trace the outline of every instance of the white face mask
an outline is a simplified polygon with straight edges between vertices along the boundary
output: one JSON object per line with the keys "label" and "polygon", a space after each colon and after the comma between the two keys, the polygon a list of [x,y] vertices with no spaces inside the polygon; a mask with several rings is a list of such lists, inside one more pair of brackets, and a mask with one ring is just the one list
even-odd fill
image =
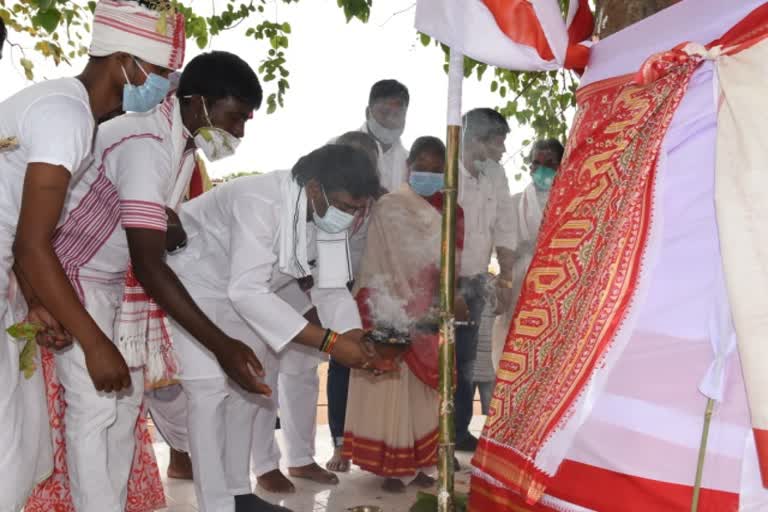
{"label": "white face mask", "polygon": [[204,98],[202,103],[206,120],[210,126],[199,128],[194,136],[195,144],[204,154],[207,160],[213,162],[225,158],[234,154],[241,141],[236,137],[225,130],[214,126],[210,120]]}
{"label": "white face mask", "polygon": [[400,139],[404,130],[404,127],[400,127],[395,129],[390,129],[385,127],[378,122],[372,114],[369,114],[367,124],[369,132],[381,143],[388,146],[392,145]]}
{"label": "white face mask", "polygon": [[354,215],[347,213],[331,205],[323,188],[321,188],[325,200],[328,206],[325,215],[321,217],[319,215],[313,201],[312,200],[313,214],[313,220],[318,229],[330,234],[334,234],[343,232],[349,229],[355,219]]}

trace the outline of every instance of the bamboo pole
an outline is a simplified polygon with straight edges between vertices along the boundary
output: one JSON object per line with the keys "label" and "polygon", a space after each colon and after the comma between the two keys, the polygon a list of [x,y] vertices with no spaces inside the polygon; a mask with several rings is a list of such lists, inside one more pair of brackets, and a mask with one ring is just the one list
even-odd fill
{"label": "bamboo pole", "polygon": [[441,262],[440,277],[440,298],[441,318],[439,351],[440,365],[440,376],[439,383],[440,401],[438,479],[438,512],[455,512],[454,477],[455,429],[454,424],[454,384],[455,336],[454,307],[455,285],[456,210],[457,206],[459,167],[459,148],[461,132],[461,88],[463,77],[463,55],[452,50],[450,54],[448,101],[447,154],[446,160],[445,185],[443,192]]}
{"label": "bamboo pole", "polygon": [[697,512],[699,501],[703,475],[703,471],[706,454],[706,449],[708,442],[708,438],[714,406],[715,400],[709,397],[705,411],[704,422],[699,451],[693,495],[691,505],[691,512]]}

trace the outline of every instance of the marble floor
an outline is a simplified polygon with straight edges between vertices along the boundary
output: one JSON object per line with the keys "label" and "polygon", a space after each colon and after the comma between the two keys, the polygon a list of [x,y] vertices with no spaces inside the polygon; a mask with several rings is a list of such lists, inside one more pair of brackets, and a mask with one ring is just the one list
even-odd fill
{"label": "marble floor", "polygon": [[[341,476],[340,484],[331,488],[300,480],[293,479],[298,492],[287,496],[269,494],[258,489],[255,484],[255,474],[252,478],[256,491],[262,498],[289,508],[295,512],[344,512],[351,507],[363,505],[373,505],[381,507],[384,512],[407,512],[415,500],[417,490],[410,487],[406,494],[394,495],[384,493],[380,488],[381,480],[354,467],[349,474]],[[191,512],[198,511],[192,482],[165,479],[165,475],[168,459],[168,447],[162,442],[155,445],[159,465],[163,474],[168,507],[164,512]],[[317,462],[323,464],[331,455],[328,425],[318,425],[317,434]],[[458,453],[458,457],[463,469],[456,474],[456,488],[458,492],[467,493],[470,473],[469,468],[470,454]],[[472,422],[471,429],[476,435],[481,431],[485,417],[476,416]],[[283,439],[278,430],[278,440],[282,445]]]}

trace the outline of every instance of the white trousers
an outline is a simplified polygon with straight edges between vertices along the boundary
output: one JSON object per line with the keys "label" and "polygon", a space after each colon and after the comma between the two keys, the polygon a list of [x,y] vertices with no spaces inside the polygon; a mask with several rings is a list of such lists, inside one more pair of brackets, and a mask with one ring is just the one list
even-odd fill
{"label": "white trousers", "polygon": [[189,446],[193,469],[194,483],[198,506],[201,512],[235,512],[234,496],[252,493],[249,469],[249,452],[247,448],[251,445],[253,431],[246,426],[253,424],[256,413],[255,395],[250,395],[224,378],[184,380],[182,385],[188,401],[188,424]]}
{"label": "white trousers", "polygon": [[[58,378],[65,391],[67,407],[65,415],[65,434],[67,446],[67,462],[74,508],[79,512],[124,511],[127,497],[127,486],[133,459],[135,444],[134,432],[143,396],[143,370],[131,370],[132,388],[118,393],[104,393],[96,390],[87,370],[84,353],[78,343],[56,355],[56,369]],[[86,309],[108,337],[112,336],[122,291],[85,286]]]}
{"label": "white trousers", "polygon": [[[23,320],[24,316],[14,317],[9,307],[0,326],[3,330],[0,336],[0,512],[17,512],[23,507],[30,493],[36,484],[48,477],[53,469],[53,454],[43,375],[39,357],[37,361],[38,368],[30,379],[26,379],[19,369],[19,354],[25,342],[14,340],[5,333],[5,329],[17,321]],[[0,309],[5,310],[7,305],[0,300]]]}
{"label": "white trousers", "polygon": [[308,370],[298,373],[287,373],[281,371],[277,377],[267,372],[267,382],[272,387],[277,400],[268,399],[261,397],[258,402],[259,407],[255,418],[252,454],[252,468],[255,474],[259,476],[279,468],[281,453],[275,437],[275,424],[279,409],[281,428],[284,435],[286,448],[286,462],[288,467],[302,467],[314,462],[316,429],[316,417],[319,388],[319,378],[316,366]]}
{"label": "white trousers", "polygon": [[146,398],[154,425],[167,444],[174,450],[189,453],[189,447],[187,427],[188,405],[187,397],[180,384],[160,388],[146,393]]}

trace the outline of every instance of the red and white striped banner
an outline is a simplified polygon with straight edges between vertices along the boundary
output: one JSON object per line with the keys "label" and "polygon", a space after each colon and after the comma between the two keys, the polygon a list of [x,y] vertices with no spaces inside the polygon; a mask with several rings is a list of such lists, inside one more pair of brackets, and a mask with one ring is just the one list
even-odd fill
{"label": "red and white striped banner", "polygon": [[558,0],[418,0],[416,12],[416,28],[421,32],[478,61],[510,70],[544,71],[564,68],[582,70],[586,65],[589,55],[589,42],[593,28],[593,16],[587,0],[571,0],[565,21],[562,16]]}

